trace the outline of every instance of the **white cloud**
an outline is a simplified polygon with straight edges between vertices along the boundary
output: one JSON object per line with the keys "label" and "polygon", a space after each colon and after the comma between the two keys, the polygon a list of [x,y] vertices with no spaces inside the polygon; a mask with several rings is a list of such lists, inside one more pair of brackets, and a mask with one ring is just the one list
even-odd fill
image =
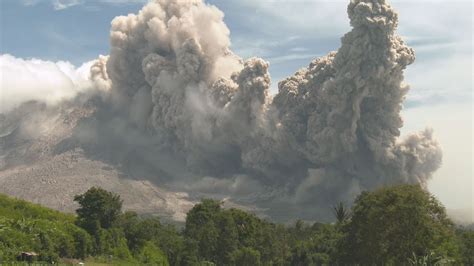
{"label": "white cloud", "polygon": [[137,4],[144,3],[148,2],[148,0],[98,0],[99,2],[107,4]]}
{"label": "white cloud", "polygon": [[69,99],[75,96],[79,92],[84,90],[90,86],[89,80],[90,70],[93,61],[88,62],[77,68],[69,62],[61,61],[55,62],[32,59],[27,60],[15,57],[8,54],[2,54],[0,58],[0,113],[5,112],[17,106],[23,102],[33,100],[42,101],[49,104],[53,104],[65,99]]}
{"label": "white cloud", "polygon": [[55,10],[61,10],[66,9],[70,7],[78,5],[83,3],[82,1],[78,0],[53,0],[52,3]]}
{"label": "white cloud", "polygon": [[313,53],[305,54],[307,53],[289,53],[291,54],[287,54],[279,56],[275,56],[267,58],[272,64],[280,64],[285,63],[289,61],[303,59],[307,59],[308,62],[317,57],[319,57],[322,55],[318,55]]}
{"label": "white cloud", "polygon": [[[52,7],[57,11],[80,5],[89,5],[94,6],[98,3],[113,5],[139,4],[144,4],[150,0],[51,0],[46,3],[51,3]],[[21,0],[21,4],[25,6],[34,6],[42,2],[42,0]]]}
{"label": "white cloud", "polygon": [[21,0],[21,3],[26,6],[33,6],[37,4],[40,0]]}

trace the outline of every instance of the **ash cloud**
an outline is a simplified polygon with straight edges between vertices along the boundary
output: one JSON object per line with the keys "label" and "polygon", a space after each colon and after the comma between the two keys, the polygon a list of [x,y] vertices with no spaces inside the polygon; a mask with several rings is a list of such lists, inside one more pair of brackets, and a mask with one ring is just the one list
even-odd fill
{"label": "ash cloud", "polygon": [[359,193],[382,185],[398,183],[419,183],[425,185],[441,162],[442,152],[430,129],[409,136],[405,139],[398,139],[403,122],[400,113],[408,87],[403,81],[403,70],[416,59],[414,53],[395,32],[398,23],[397,14],[384,0],[352,0],[347,8],[352,30],[342,37],[340,49],[314,61],[278,84],[278,94],[270,95],[269,64],[260,58],[241,59],[230,50],[229,31],[223,21],[224,14],[215,7],[198,0],[159,0],[148,3],[138,14],[118,17],[113,20],[110,36],[111,51],[109,57],[101,57],[91,68],[90,79],[103,89],[96,114],[79,125],[68,146],[81,145],[98,159],[107,159],[129,170],[131,176],[146,177],[172,189],[185,190],[192,195],[221,197],[239,204],[250,206],[276,219],[285,220],[297,217],[304,219],[328,219],[331,205],[339,201],[349,202]]}

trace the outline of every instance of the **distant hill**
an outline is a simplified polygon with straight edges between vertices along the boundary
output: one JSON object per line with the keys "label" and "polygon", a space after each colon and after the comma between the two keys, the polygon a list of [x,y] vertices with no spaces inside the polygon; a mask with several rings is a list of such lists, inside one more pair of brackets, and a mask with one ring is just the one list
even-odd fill
{"label": "distant hill", "polygon": [[51,222],[73,223],[75,219],[75,215],[64,213],[44,207],[38,204],[31,203],[24,200],[18,199],[2,194],[0,194],[0,219],[13,219],[36,220],[47,220]]}
{"label": "distant hill", "polygon": [[2,259],[6,261],[12,261],[22,252],[38,254],[35,259],[43,261],[59,261],[58,253],[63,257],[80,257],[91,241],[91,237],[85,231],[74,224],[75,218],[73,214],[67,214],[21,200],[13,198],[0,194],[0,264],[2,264]]}
{"label": "distant hill", "polygon": [[[18,266],[19,261],[28,262],[37,262],[43,265],[59,264],[76,265],[81,261],[89,265],[138,265],[143,263],[132,258],[122,231],[115,229],[109,232],[99,228],[100,248],[96,241],[96,235],[92,235],[75,224],[76,216],[71,214],[64,213],[8,196],[0,193],[0,265],[13,263]],[[144,254],[149,257],[152,251],[156,259],[157,254],[166,261],[164,255],[157,248],[149,248],[135,254],[139,259]],[[150,263],[150,265],[169,265],[167,264],[156,264]]]}
{"label": "distant hill", "polygon": [[[44,104],[36,102],[28,102],[7,115],[0,115],[0,192],[5,194],[37,203],[61,211],[72,213],[78,207],[72,200],[75,195],[83,193],[92,186],[98,186],[121,195],[124,202],[124,209],[136,211],[141,214],[154,214],[169,220],[183,221],[186,213],[193,205],[192,201],[183,193],[174,192],[162,187],[160,183],[137,177],[142,175],[130,175],[130,170],[127,164],[135,157],[122,158],[117,162],[112,162],[100,153],[101,147],[88,153],[81,147],[76,147],[72,137],[79,123],[85,123],[95,111],[94,103],[69,103],[52,108],[47,108]],[[141,157],[135,160],[141,163],[136,168],[143,169],[150,166],[145,166]],[[157,176],[163,175],[159,171],[155,171]],[[87,147],[93,150],[97,147]]]}

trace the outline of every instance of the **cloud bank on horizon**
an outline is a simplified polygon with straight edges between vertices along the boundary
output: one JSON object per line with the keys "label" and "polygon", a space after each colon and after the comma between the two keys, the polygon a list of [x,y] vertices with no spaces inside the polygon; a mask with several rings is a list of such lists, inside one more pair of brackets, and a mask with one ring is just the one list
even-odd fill
{"label": "cloud bank on horizon", "polygon": [[54,105],[61,101],[71,99],[76,96],[79,92],[89,89],[92,85],[90,81],[90,76],[91,68],[94,62],[87,62],[77,68],[68,62],[62,61],[54,62],[37,59],[32,59],[26,60],[7,54],[0,54],[0,61],[1,85],[1,98],[0,113],[4,113],[18,106],[22,103],[29,101],[39,101],[44,102],[50,105]]}
{"label": "cloud bank on horizon", "polygon": [[[398,22],[397,13],[383,0],[352,0],[347,9],[352,30],[343,36],[341,46],[337,51],[316,59],[293,75],[278,83],[278,94],[270,94],[269,63],[259,58],[244,60],[231,51],[229,33],[220,10],[199,0],[166,0],[149,2],[138,14],[117,17],[112,22],[110,55],[88,63],[77,69],[62,62],[54,63],[36,60],[26,61],[2,54],[1,73],[12,72],[1,83],[5,112],[27,100],[47,101],[51,105],[73,97],[78,93],[99,87],[102,97],[98,105],[101,114],[95,118],[102,122],[77,130],[92,131],[96,134],[78,134],[77,142],[86,144],[92,140],[80,136],[114,133],[123,147],[119,151],[139,153],[139,158],[154,158],[148,150],[137,149],[148,141],[155,147],[152,153],[170,153],[180,158],[193,177],[177,177],[168,181],[169,185],[211,196],[219,195],[241,204],[250,204],[266,210],[269,216],[300,217],[310,219],[327,214],[327,207],[339,201],[349,201],[362,191],[388,184],[403,183],[420,183],[424,186],[441,164],[442,151],[429,129],[399,139],[402,123],[400,112],[408,87],[403,81],[403,70],[416,59],[413,52],[395,32]],[[23,65],[20,82],[15,80],[15,65]],[[124,124],[133,129],[133,133],[121,130]],[[93,142],[109,141],[104,135]]]}

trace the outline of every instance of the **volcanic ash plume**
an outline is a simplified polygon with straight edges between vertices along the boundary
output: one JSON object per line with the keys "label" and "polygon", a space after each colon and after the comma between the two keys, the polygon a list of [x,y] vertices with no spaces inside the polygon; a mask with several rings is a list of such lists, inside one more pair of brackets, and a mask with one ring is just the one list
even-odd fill
{"label": "volcanic ash plume", "polygon": [[[412,135],[403,140],[398,139],[402,125],[400,110],[409,86],[403,84],[403,70],[415,60],[414,53],[395,32],[398,20],[396,12],[383,0],[352,0],[347,8],[352,28],[342,39],[342,44],[338,51],[312,61],[307,68],[302,69],[278,84],[279,92],[275,95],[270,94],[269,64],[260,58],[241,59],[230,50],[229,31],[223,21],[223,13],[215,7],[196,0],[156,0],[149,3],[136,15],[118,17],[113,20],[110,37],[111,49],[109,57],[103,57],[91,67],[91,77],[104,88],[110,88],[104,108],[112,108],[97,118],[103,122],[94,124],[108,129],[96,131],[105,136],[99,142],[108,140],[110,135],[122,134],[123,140],[113,147],[141,144],[123,151],[133,150],[133,155],[124,158],[143,158],[155,165],[170,165],[161,161],[162,155],[168,152],[181,159],[192,176],[181,175],[179,171],[162,185],[179,186],[191,194],[224,196],[234,202],[267,210],[267,214],[282,219],[293,217],[308,219],[327,217],[328,207],[339,201],[349,201],[361,191],[374,188],[381,185],[404,182],[425,184],[441,163],[441,151],[430,130]],[[121,119],[120,129],[109,124]],[[142,133],[131,133],[123,128],[132,128]]]}
{"label": "volcanic ash plume", "polygon": [[353,0],[348,7],[348,13],[353,29],[342,38],[342,45],[338,51],[314,60],[310,65],[278,84],[279,92],[272,97],[269,93],[270,80],[267,62],[256,57],[244,61],[230,51],[229,31],[223,21],[223,14],[216,8],[198,1],[169,1],[150,2],[138,14],[113,19],[111,34],[111,53],[106,67],[113,86],[112,97],[118,106],[128,109],[128,116],[138,127],[153,131],[157,139],[185,157],[188,168],[197,173],[206,173],[223,179],[241,173],[249,174],[270,191],[274,187],[284,187],[285,194],[279,197],[299,205],[306,203],[320,205],[348,199],[362,190],[385,184],[404,182],[425,184],[432,174],[440,165],[441,151],[429,130],[398,140],[402,123],[400,112],[408,86],[403,84],[403,69],[415,60],[414,53],[395,32],[398,20],[396,12],[383,0]]}
{"label": "volcanic ash plume", "polygon": [[270,80],[267,63],[258,57],[244,61],[230,51],[229,31],[223,22],[223,14],[214,7],[198,1],[158,1],[148,4],[136,15],[115,18],[112,23],[111,40],[112,50],[106,67],[113,86],[113,95],[117,105],[128,108],[128,115],[139,127],[153,131],[158,139],[178,153],[184,154],[188,167],[195,172],[209,174],[223,178],[238,173],[249,173],[267,187],[285,185],[287,198],[297,204],[348,199],[361,190],[391,183],[408,182],[425,183],[441,162],[441,151],[429,130],[409,137],[405,140],[397,141],[402,120],[399,114],[408,87],[402,83],[404,68],[415,60],[414,53],[394,32],[397,25],[397,13],[384,1],[352,1],[347,8],[353,30],[342,37],[342,46],[338,51],[313,61],[308,67],[279,83],[279,92],[273,98],[269,93]]}

